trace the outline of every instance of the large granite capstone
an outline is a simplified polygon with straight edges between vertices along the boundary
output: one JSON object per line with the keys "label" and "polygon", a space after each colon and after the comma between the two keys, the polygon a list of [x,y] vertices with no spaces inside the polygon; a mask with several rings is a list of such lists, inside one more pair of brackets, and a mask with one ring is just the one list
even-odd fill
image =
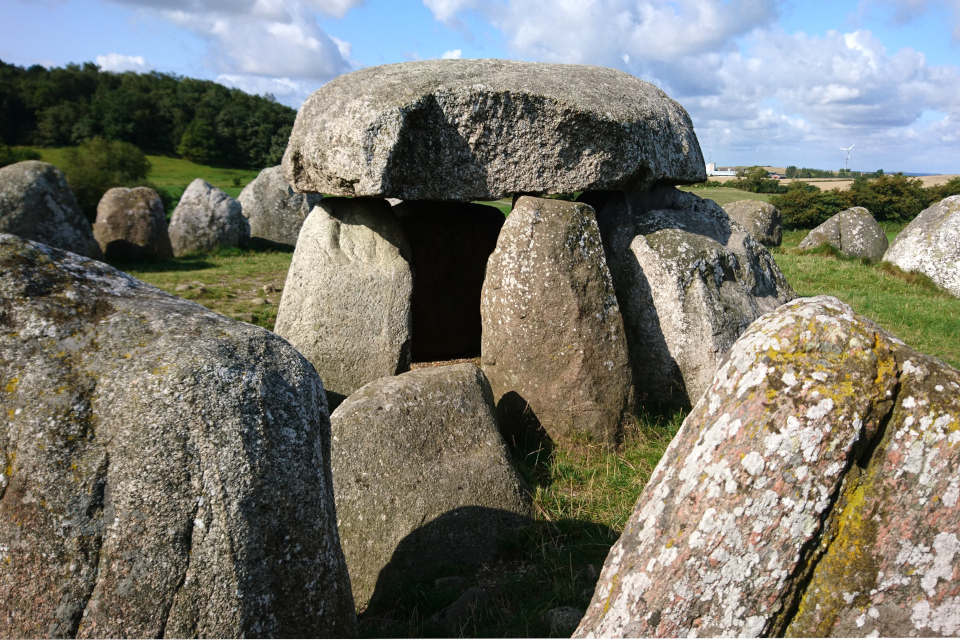
{"label": "large granite capstone", "polygon": [[699,182],[706,178],[704,161],[687,111],[655,86],[623,72],[602,67],[495,60],[431,60],[372,67],[338,77],[314,93],[300,108],[283,162],[285,176],[296,190],[346,196],[394,197],[406,200],[490,200],[514,193],[552,194],[585,190],[619,189],[661,181],[674,184]]}

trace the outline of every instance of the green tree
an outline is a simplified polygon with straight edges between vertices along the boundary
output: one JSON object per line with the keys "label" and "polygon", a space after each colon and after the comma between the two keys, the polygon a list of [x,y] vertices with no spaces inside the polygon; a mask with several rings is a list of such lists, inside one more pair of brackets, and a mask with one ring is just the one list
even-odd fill
{"label": "green tree", "polygon": [[210,165],[219,164],[222,156],[215,127],[212,122],[204,118],[197,118],[186,127],[180,141],[177,151],[181,156],[193,162]]}
{"label": "green tree", "polygon": [[113,187],[155,186],[147,180],[151,165],[142,151],[130,143],[95,138],[68,150],[61,168],[85,215],[92,222],[96,217],[97,205],[105,192]]}
{"label": "green tree", "polygon": [[785,168],[785,177],[789,179],[796,178],[798,173],[798,168],[792,165]]}

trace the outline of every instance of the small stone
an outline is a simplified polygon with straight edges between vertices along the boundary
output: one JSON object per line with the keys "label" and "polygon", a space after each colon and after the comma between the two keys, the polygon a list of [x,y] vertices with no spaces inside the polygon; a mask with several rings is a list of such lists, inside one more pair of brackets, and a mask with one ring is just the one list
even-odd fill
{"label": "small stone", "polygon": [[550,625],[550,631],[552,636],[569,637],[576,629],[583,615],[583,611],[567,606],[562,606],[547,611],[543,616],[544,621]]}
{"label": "small stone", "polygon": [[253,305],[258,306],[262,306],[268,304],[268,301],[264,298],[263,298],[257,297],[259,298],[254,298],[251,302]]}
{"label": "small stone", "polygon": [[180,284],[175,287],[175,291],[180,292],[192,290],[193,286],[189,284]]}
{"label": "small stone", "polygon": [[196,294],[199,296],[205,295],[205,294],[209,293],[209,291],[206,287],[202,286],[198,286],[195,290]]}
{"label": "small stone", "polygon": [[276,292],[275,288],[272,285],[268,284],[262,287],[262,290],[264,294],[270,294]]}

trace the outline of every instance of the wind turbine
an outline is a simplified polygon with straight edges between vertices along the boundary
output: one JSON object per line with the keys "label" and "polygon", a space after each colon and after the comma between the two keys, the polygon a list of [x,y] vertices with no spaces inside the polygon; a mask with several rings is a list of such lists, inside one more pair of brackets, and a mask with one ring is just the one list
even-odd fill
{"label": "wind turbine", "polygon": [[844,169],[848,171],[848,163],[850,155],[850,150],[856,145],[852,144],[851,145],[851,146],[847,148],[840,148],[840,150],[846,151],[845,165]]}

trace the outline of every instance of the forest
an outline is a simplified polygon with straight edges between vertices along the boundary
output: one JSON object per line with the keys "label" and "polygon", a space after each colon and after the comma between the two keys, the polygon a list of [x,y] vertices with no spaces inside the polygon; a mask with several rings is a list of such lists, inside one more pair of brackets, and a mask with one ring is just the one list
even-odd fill
{"label": "forest", "polygon": [[0,143],[10,146],[25,145],[48,147],[72,146],[98,138],[109,141],[130,143],[150,154],[182,157],[206,165],[258,169],[280,163],[297,111],[279,103],[270,95],[256,96],[212,82],[163,73],[107,72],[90,62],[49,69],[39,65],[26,68],[0,61]]}

